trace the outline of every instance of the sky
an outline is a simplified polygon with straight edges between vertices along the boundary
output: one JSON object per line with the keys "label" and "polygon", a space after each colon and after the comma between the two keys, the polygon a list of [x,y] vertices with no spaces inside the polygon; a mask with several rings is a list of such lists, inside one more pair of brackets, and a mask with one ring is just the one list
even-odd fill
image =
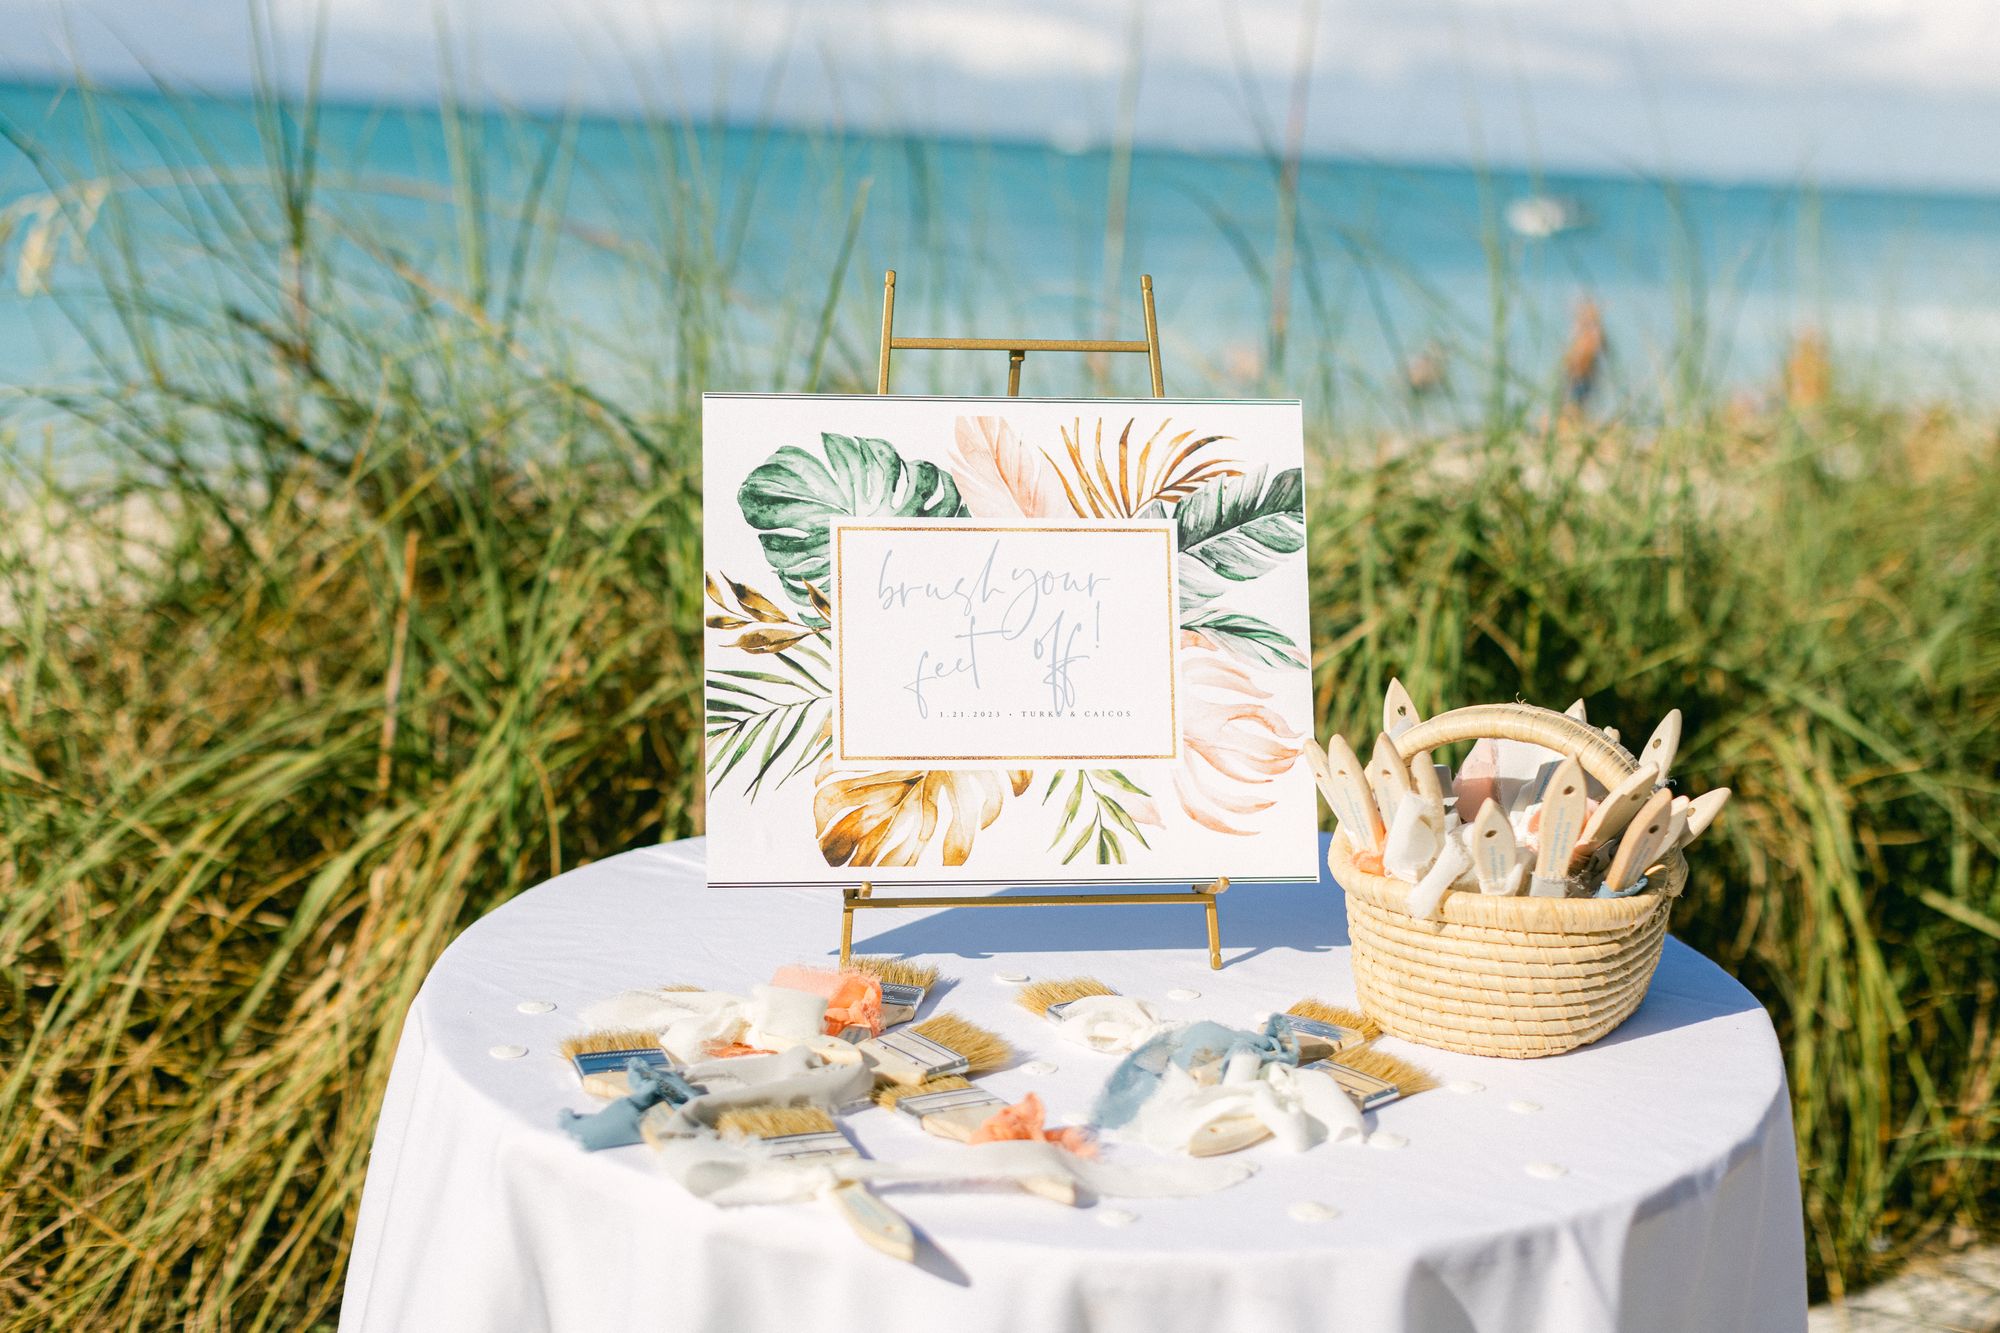
{"label": "sky", "polygon": [[0,0],[0,77],[60,80],[79,68],[100,82],[127,83],[160,74],[179,85],[226,93],[247,88],[260,26],[287,81],[299,82],[315,25],[325,30],[324,88],[340,99],[421,99],[436,94],[443,65],[475,95],[519,108],[718,110],[730,118],[1096,145],[1127,131],[1148,145],[1240,150],[1295,141],[1307,154],[1743,179],[2000,191],[2000,0],[1149,0],[309,0]]}

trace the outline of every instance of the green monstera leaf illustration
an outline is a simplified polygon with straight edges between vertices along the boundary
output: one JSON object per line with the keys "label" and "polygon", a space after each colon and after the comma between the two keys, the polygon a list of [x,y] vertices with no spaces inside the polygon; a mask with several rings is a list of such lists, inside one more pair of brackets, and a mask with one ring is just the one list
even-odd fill
{"label": "green monstera leaf illustration", "polygon": [[1264,469],[1213,480],[1180,503],[1174,512],[1180,555],[1178,568],[1181,609],[1190,610],[1226,593],[1230,584],[1252,580],[1269,571],[1284,557],[1302,550],[1305,538],[1302,469],[1283,470],[1267,481]]}
{"label": "green monstera leaf illustration", "polygon": [[804,449],[786,445],[750,473],[738,491],[738,501],[747,522],[757,531],[766,557],[789,597],[801,606],[813,606],[810,584],[824,590],[829,576],[829,523],[838,517],[961,517],[967,513],[952,476],[927,460],[906,461],[888,441],[823,432],[821,439],[824,461]]}

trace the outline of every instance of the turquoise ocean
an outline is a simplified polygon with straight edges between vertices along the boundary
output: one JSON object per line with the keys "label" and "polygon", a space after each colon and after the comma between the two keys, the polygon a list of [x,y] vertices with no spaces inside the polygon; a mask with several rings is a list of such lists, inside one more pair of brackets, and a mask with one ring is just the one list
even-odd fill
{"label": "turquoise ocean", "polygon": [[[1687,391],[1768,394],[1796,338],[1823,338],[1838,373],[1878,395],[1988,401],[2000,350],[2000,197],[1816,187],[1812,181],[1726,182],[1315,158],[1300,163],[1293,205],[1270,159],[1137,148],[1133,152],[489,111],[448,118],[435,107],[327,105],[317,115],[315,201],[348,237],[391,249],[444,288],[485,291],[505,269],[536,312],[523,331],[639,394],[654,385],[739,390],[872,387],[882,270],[899,270],[899,332],[936,335],[1139,336],[1138,274],[1155,275],[1170,392],[1297,395],[1333,418],[1473,413],[1501,383],[1526,398],[1548,391],[1579,300],[1601,307],[1610,347],[1599,394],[1604,405],[1664,403]],[[226,182],[230,209],[274,235],[269,145],[251,100],[9,85],[0,99],[0,385],[41,387],[73,381],[116,350],[115,320],[89,270],[114,245],[140,248],[167,304],[265,300],[202,235],[199,216]],[[898,360],[896,388],[913,392],[999,392],[1005,361],[908,353]],[[693,270],[713,274],[715,351],[691,368],[659,330]],[[1029,358],[1025,391],[1144,390],[1143,367]],[[475,260],[457,205],[470,187],[496,223]],[[555,237],[514,254],[506,241],[530,200]],[[54,188],[81,225],[35,237]],[[1415,361],[1441,374],[1420,408],[1405,383]],[[816,355],[822,307],[832,323]]]}

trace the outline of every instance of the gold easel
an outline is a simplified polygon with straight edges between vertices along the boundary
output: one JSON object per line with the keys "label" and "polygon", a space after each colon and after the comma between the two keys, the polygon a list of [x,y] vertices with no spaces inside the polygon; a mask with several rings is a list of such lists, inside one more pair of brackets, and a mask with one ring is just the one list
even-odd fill
{"label": "gold easel", "polygon": [[[1153,397],[1165,397],[1151,275],[1141,276],[1141,294],[1146,336],[1144,340],[939,338],[897,337],[893,332],[896,273],[890,269],[886,272],[877,385],[878,395],[889,393],[891,353],[896,350],[945,350],[1006,351],[1009,359],[1007,396],[1018,396],[1022,365],[1029,351],[1145,354],[1148,358]],[[1190,890],[1119,893],[1026,894],[1011,896],[875,897],[870,881],[844,891],[840,959],[844,965],[851,955],[855,911],[868,909],[967,908],[1028,906],[1165,905],[1181,904],[1201,907],[1205,915],[1211,970],[1222,967],[1217,899],[1230,885],[1224,876],[1210,884],[1190,886]]]}

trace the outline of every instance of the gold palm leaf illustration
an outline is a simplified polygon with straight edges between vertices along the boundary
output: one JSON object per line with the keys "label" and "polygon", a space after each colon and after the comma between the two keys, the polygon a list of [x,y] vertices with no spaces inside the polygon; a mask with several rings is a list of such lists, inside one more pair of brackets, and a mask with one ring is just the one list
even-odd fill
{"label": "gold palm leaf illustration", "polygon": [[821,769],[821,781],[814,798],[814,817],[823,856],[829,866],[912,866],[943,826],[942,863],[950,867],[966,864],[978,832],[992,824],[1003,808],[1009,788],[1016,797],[1025,791],[1032,774],[1028,770],[888,770],[841,777],[830,762]]}
{"label": "gold palm leaf illustration", "polygon": [[1130,518],[1152,504],[1178,502],[1207,482],[1220,477],[1241,475],[1241,469],[1226,460],[1200,458],[1203,449],[1229,437],[1214,434],[1197,438],[1192,430],[1183,431],[1161,443],[1172,422],[1165,419],[1133,454],[1130,437],[1137,419],[1127,419],[1115,445],[1115,474],[1106,460],[1101,417],[1095,424],[1088,463],[1084,455],[1085,434],[1079,417],[1072,429],[1061,430],[1069,466],[1044,451],[1073,509],[1081,517]]}

